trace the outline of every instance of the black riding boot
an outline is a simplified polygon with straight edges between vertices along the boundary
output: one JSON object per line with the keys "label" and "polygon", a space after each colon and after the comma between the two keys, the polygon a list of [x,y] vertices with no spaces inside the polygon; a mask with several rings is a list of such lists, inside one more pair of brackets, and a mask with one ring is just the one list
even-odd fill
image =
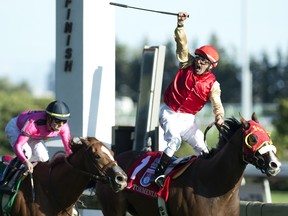
{"label": "black riding boot", "polygon": [[160,160],[160,161],[155,171],[155,182],[158,186],[162,188],[164,186],[164,182],[165,178],[164,173],[168,165],[171,158],[172,157],[170,157],[163,152],[161,157]]}
{"label": "black riding boot", "polygon": [[15,158],[10,162],[9,166],[6,167],[4,172],[3,173],[3,179],[4,180],[0,181],[0,193],[11,194],[15,192],[15,187],[14,189],[15,183],[21,175],[22,174],[22,170],[17,169],[21,166],[21,162],[19,162],[17,158]]}

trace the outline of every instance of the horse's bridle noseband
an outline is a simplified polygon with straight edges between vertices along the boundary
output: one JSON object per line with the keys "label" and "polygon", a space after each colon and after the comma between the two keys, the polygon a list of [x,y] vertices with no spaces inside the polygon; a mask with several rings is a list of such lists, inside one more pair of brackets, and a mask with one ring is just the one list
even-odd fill
{"label": "horse's bridle noseband", "polygon": [[91,153],[87,151],[93,146],[91,145],[89,145],[85,150],[84,148],[84,152],[88,157],[91,163],[95,168],[99,171],[100,175],[96,175],[91,173],[77,168],[72,165],[66,156],[64,160],[65,162],[71,168],[82,174],[90,177],[90,178],[104,182],[108,182],[110,181],[110,177],[108,176],[107,175],[107,169],[116,165],[117,165],[117,162],[115,161],[111,161],[103,167],[102,168],[96,163],[95,162],[95,158],[100,159],[99,155],[91,155]]}

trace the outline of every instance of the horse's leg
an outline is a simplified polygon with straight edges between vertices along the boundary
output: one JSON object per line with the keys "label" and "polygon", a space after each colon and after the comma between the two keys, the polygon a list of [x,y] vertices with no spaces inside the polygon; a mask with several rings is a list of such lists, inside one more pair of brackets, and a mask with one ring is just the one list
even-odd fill
{"label": "horse's leg", "polygon": [[22,191],[19,190],[13,204],[11,211],[11,215],[18,215],[25,216],[30,215],[29,213],[29,209],[27,208],[26,201],[22,192]]}
{"label": "horse's leg", "polygon": [[99,182],[97,182],[96,193],[102,212],[104,216],[125,216],[127,207],[126,201],[123,192],[114,193],[111,189],[107,184],[103,184]]}

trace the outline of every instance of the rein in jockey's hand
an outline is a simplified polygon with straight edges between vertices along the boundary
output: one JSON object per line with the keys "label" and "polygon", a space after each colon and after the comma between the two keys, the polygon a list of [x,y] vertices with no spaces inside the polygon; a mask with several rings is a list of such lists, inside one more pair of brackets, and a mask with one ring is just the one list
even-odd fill
{"label": "rein in jockey's hand", "polygon": [[216,117],[215,115],[215,121],[217,125],[222,126],[224,124],[224,120],[222,116],[221,115],[217,115]]}
{"label": "rein in jockey's hand", "polygon": [[33,173],[33,169],[34,169],[33,165],[29,160],[25,160],[23,163],[25,164],[29,173]]}

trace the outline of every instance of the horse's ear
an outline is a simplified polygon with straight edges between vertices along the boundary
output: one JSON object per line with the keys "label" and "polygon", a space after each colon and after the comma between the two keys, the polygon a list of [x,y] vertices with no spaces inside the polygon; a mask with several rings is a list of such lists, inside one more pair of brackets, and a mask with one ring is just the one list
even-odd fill
{"label": "horse's ear", "polygon": [[256,115],[254,111],[252,115],[252,120],[258,123],[259,123],[257,115]]}
{"label": "horse's ear", "polygon": [[241,113],[239,113],[240,117],[240,120],[245,130],[249,129],[250,125],[248,121],[247,121],[242,117]]}
{"label": "horse's ear", "polygon": [[82,144],[82,138],[80,137],[72,137],[70,141],[71,144]]}
{"label": "horse's ear", "polygon": [[79,137],[79,138],[81,142],[77,144],[86,144],[86,146],[89,142],[87,139],[86,137],[86,139],[82,137]]}

